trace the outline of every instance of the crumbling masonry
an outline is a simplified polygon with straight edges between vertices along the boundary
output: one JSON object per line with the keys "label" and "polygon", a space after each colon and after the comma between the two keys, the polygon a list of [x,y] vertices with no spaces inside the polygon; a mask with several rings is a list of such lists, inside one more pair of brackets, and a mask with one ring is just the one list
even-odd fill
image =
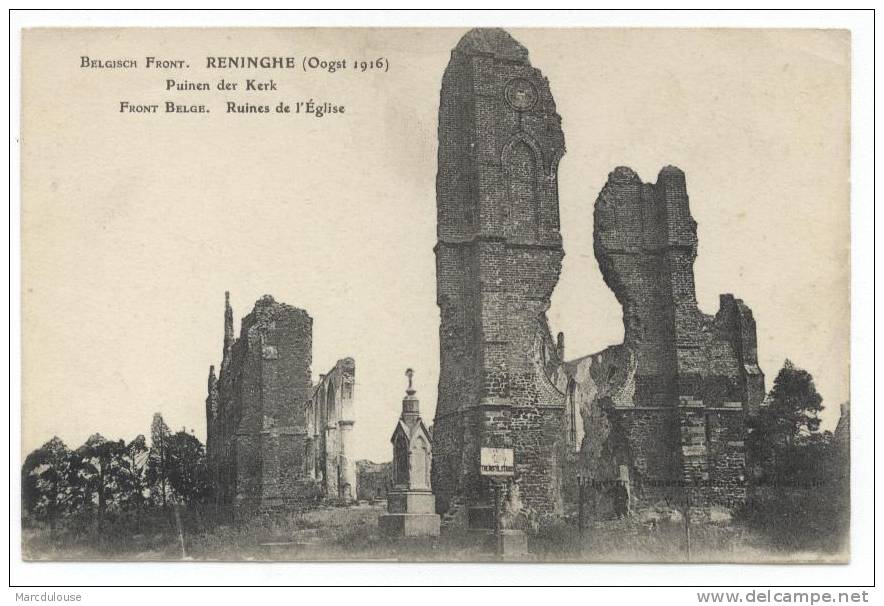
{"label": "crumbling masonry", "polygon": [[239,512],[294,508],[310,492],[302,474],[305,431],[303,404],[309,397],[312,341],[312,318],[303,310],[277,302],[268,295],[258,300],[252,312],[243,318],[239,339],[234,336],[233,313],[226,293],[224,328],[224,349],[218,381],[210,368],[209,395],[207,402],[207,446],[210,476],[216,503],[234,505]]}
{"label": "crumbling masonry", "polygon": [[544,316],[560,271],[563,254],[557,199],[557,166],[565,150],[560,121],[546,78],[529,63],[527,50],[502,30],[474,30],[466,34],[454,50],[443,78],[440,101],[437,188],[437,300],[441,314],[440,338],[441,365],[434,433],[433,485],[439,510],[463,525],[484,526],[490,525],[493,492],[489,481],[479,475],[480,447],[507,447],[515,450],[515,479],[511,488],[525,505],[535,511],[553,514],[562,512],[561,483],[562,460],[567,447],[565,395],[549,376],[561,364]]}
{"label": "crumbling masonry", "polygon": [[[321,497],[337,496],[337,488],[328,491],[328,484],[318,484],[308,470],[314,434],[308,431],[308,410],[314,410],[308,403],[314,390],[311,381],[312,319],[304,310],[277,302],[268,294],[257,301],[252,312],[243,318],[239,338],[235,338],[229,294],[225,292],[224,339],[222,361],[217,379],[214,366],[210,367],[206,402],[208,466],[213,498],[217,504],[233,506],[238,514],[259,511],[296,509]],[[332,456],[339,465],[341,451],[336,442]],[[319,459],[324,460],[326,451],[322,450]],[[348,408],[352,408],[352,388]],[[349,366],[351,378],[353,365],[350,359]]]}
{"label": "crumbling masonry", "polygon": [[491,495],[490,482],[478,474],[479,449],[484,446],[513,448],[516,471],[505,496],[507,520],[567,511],[577,472],[595,481],[596,512],[613,505],[605,487],[614,485],[627,499],[613,499],[630,511],[679,508],[679,502],[707,512],[715,505],[731,508],[745,499],[744,416],[763,399],[764,378],[757,364],[755,325],[750,309],[731,295],[722,295],[720,311],[714,316],[702,315],[696,304],[692,266],[697,252],[696,224],[689,211],[684,175],[677,168],[664,168],[656,184],[643,184],[631,170],[620,167],[611,174],[595,205],[595,252],[605,280],[624,309],[625,343],[571,362],[564,362],[564,336],[553,340],[545,317],[564,253],[559,229],[557,167],[565,148],[558,114],[546,79],[529,63],[527,50],[502,30],[471,30],[454,49],[443,78],[439,109],[437,195],[437,301],[440,308],[441,369],[434,432],[433,489],[446,524],[487,526]]}
{"label": "crumbling masonry", "polygon": [[745,499],[744,419],[764,398],[764,378],[757,361],[756,330],[751,310],[732,294],[721,295],[719,311],[712,317],[700,312],[696,302],[693,267],[697,252],[696,223],[690,213],[684,173],[675,167],[665,167],[654,184],[644,184],[631,169],[620,167],[611,173],[596,202],[594,214],[594,250],[605,281],[623,307],[624,343],[565,365],[571,380],[568,393],[585,421],[581,462],[584,474],[603,486],[619,481],[627,485],[631,509],[648,510],[690,506],[707,512],[716,505],[729,510]]}
{"label": "crumbling masonry", "polygon": [[346,358],[338,361],[330,371],[321,375],[306,405],[307,442],[305,448],[305,472],[310,478],[318,481],[324,494],[346,502],[356,500],[356,468],[350,457],[352,428],[354,424],[353,413],[355,378],[355,364],[353,358]]}

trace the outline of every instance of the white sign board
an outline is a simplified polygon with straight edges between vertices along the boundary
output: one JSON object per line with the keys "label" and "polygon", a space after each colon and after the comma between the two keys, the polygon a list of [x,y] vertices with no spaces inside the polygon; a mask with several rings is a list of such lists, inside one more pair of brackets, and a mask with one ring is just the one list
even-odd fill
{"label": "white sign board", "polygon": [[486,476],[505,476],[509,477],[514,475],[514,457],[513,450],[508,448],[492,448],[482,447],[480,454],[480,474]]}

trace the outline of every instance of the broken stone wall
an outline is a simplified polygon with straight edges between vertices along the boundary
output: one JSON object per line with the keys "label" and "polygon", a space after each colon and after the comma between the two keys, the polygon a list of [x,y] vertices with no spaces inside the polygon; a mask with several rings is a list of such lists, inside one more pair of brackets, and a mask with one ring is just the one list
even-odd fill
{"label": "broken stone wall", "polygon": [[311,489],[302,472],[304,447],[306,439],[305,420],[301,403],[307,400],[310,390],[310,367],[312,351],[312,319],[305,311],[276,301],[268,294],[257,301],[252,312],[243,318],[239,338],[234,338],[232,314],[228,299],[225,308],[225,340],[220,374],[215,382],[210,372],[209,397],[207,401],[207,425],[210,471],[216,503],[235,506],[238,512],[295,508],[310,497]]}
{"label": "broken stone wall", "polygon": [[351,357],[338,360],[330,371],[321,375],[304,407],[308,427],[307,440],[305,447],[306,473],[317,480],[325,497],[349,502],[355,499],[357,482],[355,465],[352,459],[352,431],[354,423],[355,385],[355,362]]}
{"label": "broken stone wall", "polygon": [[745,498],[744,416],[760,404],[764,394],[764,379],[757,363],[755,324],[750,309],[731,295],[722,295],[718,312],[713,316],[703,314],[697,306],[693,270],[697,249],[696,224],[690,213],[684,174],[673,166],[662,169],[655,184],[644,184],[632,170],[622,167],[611,173],[594,206],[594,250],[605,281],[623,307],[624,343],[565,365],[574,382],[573,397],[583,416],[584,434],[580,460],[586,474],[604,484],[627,478],[633,507],[648,510],[690,498],[693,507],[733,507]]}

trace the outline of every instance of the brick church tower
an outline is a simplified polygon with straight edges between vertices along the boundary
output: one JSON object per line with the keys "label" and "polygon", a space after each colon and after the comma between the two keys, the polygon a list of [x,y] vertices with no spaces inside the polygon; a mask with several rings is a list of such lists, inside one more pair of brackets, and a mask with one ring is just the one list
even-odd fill
{"label": "brick church tower", "polygon": [[515,476],[508,485],[508,502],[533,513],[561,512],[561,461],[567,435],[564,388],[558,375],[562,352],[550,336],[545,313],[559,274],[564,253],[559,228],[557,168],[566,146],[547,79],[529,63],[527,50],[502,29],[475,29],[465,35],[453,51],[443,78],[439,108],[437,195],[437,300],[441,315],[440,337],[441,365],[434,435],[433,485],[439,511],[458,524],[480,525],[492,494],[490,483],[479,475],[479,451],[482,446],[514,449]]}

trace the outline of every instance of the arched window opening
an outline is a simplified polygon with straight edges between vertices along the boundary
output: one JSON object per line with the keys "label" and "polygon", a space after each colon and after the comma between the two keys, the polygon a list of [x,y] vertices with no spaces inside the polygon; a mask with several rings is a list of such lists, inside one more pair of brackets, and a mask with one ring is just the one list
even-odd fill
{"label": "arched window opening", "polygon": [[394,483],[398,485],[408,484],[409,476],[409,450],[407,441],[404,435],[400,434],[397,438],[394,444]]}
{"label": "arched window opening", "polygon": [[518,140],[509,150],[505,161],[509,182],[509,212],[508,223],[514,234],[525,236],[535,235],[539,217],[539,202],[537,194],[538,159],[534,150],[525,140]]}

